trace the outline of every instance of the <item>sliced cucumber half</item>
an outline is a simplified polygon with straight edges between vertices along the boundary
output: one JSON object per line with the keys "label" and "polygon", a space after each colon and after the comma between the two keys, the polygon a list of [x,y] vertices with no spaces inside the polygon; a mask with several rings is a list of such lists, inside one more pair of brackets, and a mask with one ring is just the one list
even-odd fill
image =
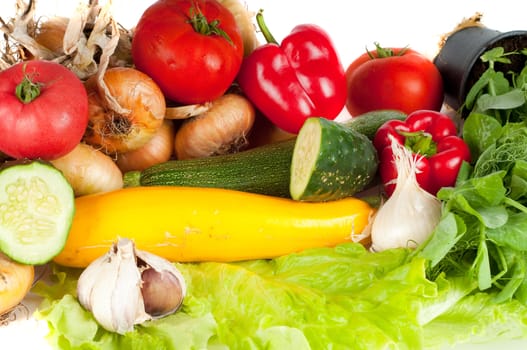
{"label": "sliced cucumber half", "polygon": [[319,156],[321,142],[321,128],[317,120],[309,119],[303,124],[302,131],[298,133],[293,154],[291,168],[290,194],[293,199],[301,199],[303,196],[305,191],[309,184],[313,174],[315,172]]}
{"label": "sliced cucumber half", "polygon": [[60,253],[64,246],[70,229],[75,209],[73,189],[62,173],[51,165],[40,161],[30,161],[19,164],[10,165],[0,170],[0,250],[15,261],[30,265],[44,264]]}
{"label": "sliced cucumber half", "polygon": [[323,118],[313,117],[305,121],[297,136],[293,153],[291,164],[290,191],[291,198],[296,200],[313,201],[323,201],[334,200],[350,196],[364,189],[372,182],[378,167],[378,159],[376,151],[370,139],[364,135],[343,124]]}

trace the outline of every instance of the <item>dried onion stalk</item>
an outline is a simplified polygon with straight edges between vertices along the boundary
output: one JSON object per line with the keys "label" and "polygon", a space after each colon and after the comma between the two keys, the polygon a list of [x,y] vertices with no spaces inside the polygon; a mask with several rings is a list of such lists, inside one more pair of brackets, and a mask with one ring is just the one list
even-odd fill
{"label": "dried onion stalk", "polygon": [[80,3],[70,18],[59,17],[43,18],[36,18],[37,0],[22,1],[17,0],[16,7],[16,15],[8,20],[0,19],[0,28],[4,33],[7,41],[3,50],[0,63],[4,68],[24,60],[35,58],[59,62],[74,72],[80,79],[84,80],[109,66],[132,66],[129,51],[132,36],[131,32],[118,25],[111,13],[112,0],[108,1],[104,6],[100,6],[97,0],[91,1],[87,4]]}

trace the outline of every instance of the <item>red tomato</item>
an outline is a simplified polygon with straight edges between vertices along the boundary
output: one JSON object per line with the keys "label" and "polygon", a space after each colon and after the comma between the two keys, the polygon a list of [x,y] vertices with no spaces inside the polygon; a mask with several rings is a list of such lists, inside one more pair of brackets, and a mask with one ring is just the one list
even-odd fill
{"label": "red tomato", "polygon": [[[69,153],[81,140],[88,124],[88,102],[87,93],[82,82],[75,74],[62,65],[49,61],[34,60],[20,63],[0,72],[0,151],[14,158],[22,158],[51,160]],[[27,89],[24,93],[17,92],[17,86],[32,87],[33,96]],[[25,96],[26,100],[22,101],[19,96]]]}
{"label": "red tomato", "polygon": [[444,98],[442,77],[433,62],[421,54],[411,49],[395,48],[385,49],[377,45],[377,50],[365,53],[353,61],[346,70],[346,75],[348,86],[348,95],[346,106],[352,117],[374,110],[387,109],[396,109],[408,114],[414,111],[423,109],[440,111]]}
{"label": "red tomato", "polygon": [[[158,0],[144,12],[135,29],[132,44],[132,57],[136,67],[148,75],[159,85],[165,96],[169,99],[182,104],[193,104],[211,101],[223,95],[233,82],[239,70],[243,57],[243,44],[241,35],[232,13],[226,8],[215,0]],[[199,22],[204,30],[198,31],[191,21]]]}

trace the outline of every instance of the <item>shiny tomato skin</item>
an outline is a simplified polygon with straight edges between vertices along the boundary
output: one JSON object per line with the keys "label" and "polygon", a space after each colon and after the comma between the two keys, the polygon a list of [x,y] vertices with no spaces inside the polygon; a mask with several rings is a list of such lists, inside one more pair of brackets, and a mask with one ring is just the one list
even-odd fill
{"label": "shiny tomato skin", "polygon": [[[243,57],[243,44],[241,34],[233,16],[229,10],[215,0],[159,0],[150,6],[142,15],[135,29],[131,49],[133,61],[136,67],[151,77],[160,87],[167,99],[183,104],[193,104],[211,101],[223,95],[233,82],[239,70]],[[227,34],[231,41],[217,34],[206,35],[196,32],[189,21],[191,13],[196,12],[196,5],[209,22],[219,20],[219,28]]]}
{"label": "shiny tomato skin", "polygon": [[[48,61],[35,60],[19,63],[1,72],[0,73],[0,151],[14,158],[21,158],[52,160],[69,153],[81,140],[88,124],[88,101],[86,89],[80,79],[71,71],[58,63]],[[17,85],[23,81],[24,76],[40,86],[40,94],[30,102],[25,103],[20,100],[15,93]]]}
{"label": "shiny tomato skin", "polygon": [[[409,49],[393,48],[394,55],[389,57],[371,59],[367,53],[360,56],[349,65],[346,71],[348,87],[348,95],[346,106],[349,113],[353,116],[359,115],[370,111],[384,109],[396,109],[408,114],[416,110],[424,109],[440,111],[444,98],[443,81],[440,73],[432,61],[416,51]],[[377,51],[371,51],[372,56],[377,58]]]}

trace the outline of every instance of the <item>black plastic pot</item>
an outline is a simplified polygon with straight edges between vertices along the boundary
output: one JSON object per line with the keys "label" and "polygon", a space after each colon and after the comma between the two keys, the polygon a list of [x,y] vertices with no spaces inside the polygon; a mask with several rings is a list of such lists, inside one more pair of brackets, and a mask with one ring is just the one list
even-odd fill
{"label": "black plastic pot", "polygon": [[[506,52],[527,48],[527,31],[516,31],[502,32],[480,26],[474,26],[462,29],[449,36],[438,54],[434,59],[434,63],[439,70],[443,78],[445,95],[445,103],[455,110],[459,109],[464,103],[466,95],[470,89],[488,67],[486,63],[481,62],[480,57],[483,53],[495,47],[504,47]],[[505,73],[511,70],[518,72],[525,66],[526,55],[511,55],[509,58],[513,61],[509,64],[496,64],[495,69]]]}

